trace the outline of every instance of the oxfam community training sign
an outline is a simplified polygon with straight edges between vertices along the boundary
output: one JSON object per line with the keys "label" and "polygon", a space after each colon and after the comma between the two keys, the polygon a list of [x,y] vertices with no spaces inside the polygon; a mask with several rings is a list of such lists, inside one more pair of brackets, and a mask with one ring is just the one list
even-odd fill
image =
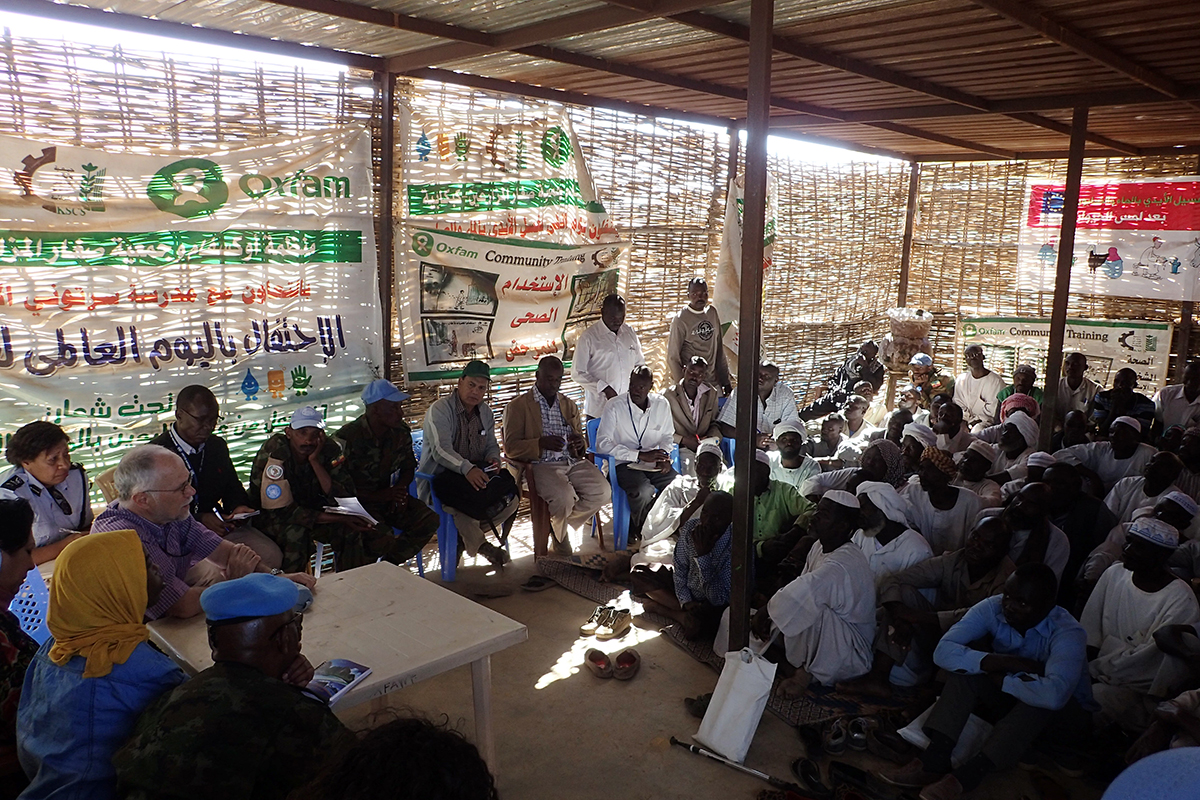
{"label": "oxfam community training sign", "polygon": [[215,391],[226,412],[226,435],[260,437],[285,420],[300,401],[322,404],[354,392],[383,360],[377,299],[369,132],[356,128],[328,131],[279,144],[171,158],[118,154],[0,136],[0,164],[12,174],[0,195],[0,371],[17,389],[0,400],[0,417],[10,429],[41,414],[70,428],[77,444],[104,449],[151,438],[172,413],[175,393],[184,385],[200,382]]}

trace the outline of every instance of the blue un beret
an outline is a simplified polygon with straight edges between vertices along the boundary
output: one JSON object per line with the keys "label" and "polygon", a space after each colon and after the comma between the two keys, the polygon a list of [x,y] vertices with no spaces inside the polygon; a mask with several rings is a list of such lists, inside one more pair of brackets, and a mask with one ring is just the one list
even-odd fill
{"label": "blue un beret", "polygon": [[254,573],[240,578],[218,583],[205,589],[200,596],[200,602],[209,622],[215,622],[238,618],[251,618],[271,616],[285,612],[296,606],[299,592],[299,585],[286,578],[265,573]]}

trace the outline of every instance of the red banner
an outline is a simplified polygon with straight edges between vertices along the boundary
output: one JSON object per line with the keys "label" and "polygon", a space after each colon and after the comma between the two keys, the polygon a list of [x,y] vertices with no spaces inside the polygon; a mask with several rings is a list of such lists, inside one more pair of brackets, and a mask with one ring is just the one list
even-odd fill
{"label": "red banner", "polygon": [[[1200,230],[1200,181],[1162,181],[1156,182],[1089,184],[1081,186],[1077,228],[1112,230],[1147,230],[1191,231]],[[1056,228],[1061,227],[1065,188],[1060,185],[1034,184],[1031,189],[1027,223],[1030,228]]]}

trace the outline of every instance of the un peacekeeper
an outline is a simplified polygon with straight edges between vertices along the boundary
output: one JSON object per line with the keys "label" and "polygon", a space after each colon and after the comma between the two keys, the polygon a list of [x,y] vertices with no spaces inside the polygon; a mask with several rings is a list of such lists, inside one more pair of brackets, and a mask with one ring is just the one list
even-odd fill
{"label": "un peacekeeper", "polygon": [[334,435],[341,445],[347,471],[355,489],[354,493],[373,517],[400,531],[396,546],[408,554],[399,563],[407,560],[435,536],[439,525],[438,515],[408,492],[417,468],[410,427],[403,420],[401,403],[410,396],[398,390],[390,381],[379,379],[369,384],[360,395],[367,409],[364,414],[341,428]]}
{"label": "un peacekeeper", "polygon": [[324,703],[300,691],[313,678],[313,667],[301,653],[302,614],[297,609],[299,587],[285,578],[258,573],[210,586],[199,599],[207,618],[207,629],[214,665],[160,697],[142,713],[129,740],[112,759],[118,776],[116,797],[128,800],[243,800],[281,800],[313,778],[328,759],[338,759],[356,740]]}
{"label": "un peacekeeper", "polygon": [[285,572],[304,571],[314,550],[314,539],[333,546],[339,570],[358,567],[382,557],[394,563],[402,563],[413,556],[432,535],[432,529],[419,546],[407,538],[396,538],[386,523],[374,526],[362,518],[331,513],[322,509],[336,504],[336,498],[355,497],[354,483],[344,465],[345,459],[337,443],[326,438],[322,415],[309,405],[296,410],[283,434],[276,434],[264,443],[256,457],[251,472],[250,497],[262,510],[259,527],[281,547]]}

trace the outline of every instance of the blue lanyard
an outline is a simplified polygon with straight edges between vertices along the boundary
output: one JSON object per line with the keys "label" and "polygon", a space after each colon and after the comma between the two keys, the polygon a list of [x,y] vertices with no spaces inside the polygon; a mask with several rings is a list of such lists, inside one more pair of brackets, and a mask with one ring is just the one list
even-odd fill
{"label": "blue lanyard", "polygon": [[638,432],[636,424],[632,412],[632,403],[627,394],[627,408],[634,433],[637,437],[638,451],[640,452],[642,448],[642,441],[644,434],[648,428],[649,422],[649,415],[650,409],[648,404],[646,412],[646,420],[641,432]]}

